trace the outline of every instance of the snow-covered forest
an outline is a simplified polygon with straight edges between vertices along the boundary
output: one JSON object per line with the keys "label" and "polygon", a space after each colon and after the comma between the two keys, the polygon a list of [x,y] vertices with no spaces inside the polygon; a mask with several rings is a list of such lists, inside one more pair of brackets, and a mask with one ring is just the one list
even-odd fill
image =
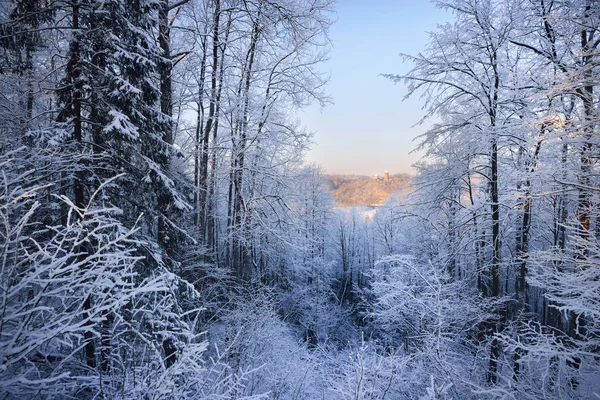
{"label": "snow-covered forest", "polygon": [[312,103],[328,104],[326,77],[319,68],[331,46],[327,33],[335,18],[333,0],[0,0],[0,399],[600,399],[600,87],[600,2],[593,0],[440,0],[435,3],[449,12],[453,22],[438,27],[420,54],[402,55],[413,70],[386,78],[407,85],[410,95],[423,97],[423,118],[433,123],[418,145],[426,152],[408,194],[394,196],[369,219],[358,209],[336,209],[321,170],[302,161],[312,139],[296,112]]}

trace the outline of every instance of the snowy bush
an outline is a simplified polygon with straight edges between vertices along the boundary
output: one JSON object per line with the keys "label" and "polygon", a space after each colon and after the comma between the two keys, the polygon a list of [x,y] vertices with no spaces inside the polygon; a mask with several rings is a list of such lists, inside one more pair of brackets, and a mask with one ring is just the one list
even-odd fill
{"label": "snowy bush", "polygon": [[[179,299],[194,295],[194,289],[160,267],[146,275],[139,249],[144,243],[136,235],[138,227],[126,228],[113,217],[120,212],[115,207],[94,207],[94,195],[85,209],[76,208],[65,196],[60,199],[70,208],[64,225],[44,226],[36,222],[40,201],[40,187],[27,187],[21,175],[10,177],[3,173],[0,179],[0,216],[2,225],[0,240],[0,283],[2,291],[0,308],[0,392],[9,398],[20,398],[24,396],[61,397],[75,396],[81,398],[103,395],[112,398],[140,398],[176,390],[183,395],[189,392],[186,388],[187,378],[202,369],[201,356],[207,343],[194,334],[194,318],[200,309],[180,310]],[[173,368],[167,369],[164,362],[165,354],[162,344],[167,338],[180,350]]]}

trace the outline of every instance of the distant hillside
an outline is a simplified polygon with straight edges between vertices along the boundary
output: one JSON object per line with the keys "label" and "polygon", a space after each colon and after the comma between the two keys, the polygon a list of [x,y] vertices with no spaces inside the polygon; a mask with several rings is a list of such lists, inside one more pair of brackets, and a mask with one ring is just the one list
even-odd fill
{"label": "distant hillside", "polygon": [[364,206],[379,206],[385,203],[389,197],[399,191],[408,192],[411,186],[412,176],[407,174],[398,174],[390,176],[389,180],[377,180],[372,177],[359,175],[327,175],[329,186],[337,206],[341,207]]}

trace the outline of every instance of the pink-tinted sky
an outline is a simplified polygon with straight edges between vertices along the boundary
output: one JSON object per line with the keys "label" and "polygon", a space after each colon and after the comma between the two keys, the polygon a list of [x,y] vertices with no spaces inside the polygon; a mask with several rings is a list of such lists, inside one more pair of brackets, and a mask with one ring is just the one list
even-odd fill
{"label": "pink-tinted sky", "polygon": [[392,173],[412,172],[411,165],[420,158],[420,154],[409,154],[417,144],[412,140],[425,130],[425,126],[412,127],[423,116],[422,103],[418,97],[403,101],[406,91],[404,84],[395,84],[379,75],[386,73],[403,74],[411,68],[410,63],[403,63],[399,53],[418,54],[424,47],[428,38],[428,32],[434,31],[437,25],[449,21],[452,15],[425,0],[338,0],[336,6],[337,20],[331,28],[330,35],[333,45],[329,61],[321,68],[332,76],[327,90],[335,102],[322,110],[316,105],[302,112],[299,116],[303,124],[315,134],[313,147],[307,156],[307,161],[322,166],[327,173],[372,174],[382,174],[386,169]]}

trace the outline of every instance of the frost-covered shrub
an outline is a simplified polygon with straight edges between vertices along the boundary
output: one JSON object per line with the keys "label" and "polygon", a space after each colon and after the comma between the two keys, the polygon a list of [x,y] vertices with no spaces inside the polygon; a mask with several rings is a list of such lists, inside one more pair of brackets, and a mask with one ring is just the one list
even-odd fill
{"label": "frost-covered shrub", "polygon": [[[181,299],[195,297],[194,288],[159,266],[150,272],[143,266],[144,258],[139,250],[145,244],[137,235],[138,227],[126,228],[114,217],[121,211],[113,207],[95,206],[95,196],[102,191],[102,185],[84,208],[78,208],[64,195],[59,199],[70,209],[63,225],[45,226],[38,222],[43,216],[38,214],[43,197],[39,195],[41,187],[28,187],[25,175],[8,175],[3,173],[0,177],[0,392],[6,398],[21,398],[33,396],[49,398],[106,396],[110,398],[143,398],[178,393],[179,397],[193,396],[195,384],[203,367],[201,358],[207,343],[195,333],[194,320],[200,309],[181,309]],[[176,362],[166,369],[164,343],[168,340],[176,350]]]}
{"label": "frost-covered shrub", "polygon": [[399,354],[390,353],[386,354],[382,348],[378,348],[375,344],[363,342],[358,348],[342,351],[330,359],[328,366],[329,371],[327,385],[327,398],[348,400],[355,399],[380,399],[411,398],[411,390],[415,390],[418,386],[418,370],[411,370],[409,366],[410,358]]}
{"label": "frost-covered shrub", "polygon": [[230,373],[239,375],[244,374],[247,379],[243,389],[236,395],[245,396],[265,394],[271,399],[312,399],[321,397],[323,382],[322,370],[315,354],[308,350],[305,343],[300,342],[293,331],[276,313],[272,296],[264,293],[264,288],[240,297],[234,308],[223,317],[222,323],[215,326],[212,331],[211,339],[218,343],[220,338],[221,358],[230,368]]}
{"label": "frost-covered shrub", "polygon": [[378,329],[377,338],[387,349],[399,349],[406,359],[406,363],[414,371],[421,370],[415,389],[421,387],[423,394],[433,378],[438,387],[447,387],[450,392],[458,393],[467,391],[470,380],[469,372],[478,361],[477,354],[473,354],[469,349],[479,324],[489,318],[489,313],[485,311],[489,305],[477,297],[465,282],[451,279],[447,271],[432,264],[418,262],[413,256],[399,255],[393,255],[382,258],[377,264],[372,274],[372,292],[374,299],[371,314]]}

